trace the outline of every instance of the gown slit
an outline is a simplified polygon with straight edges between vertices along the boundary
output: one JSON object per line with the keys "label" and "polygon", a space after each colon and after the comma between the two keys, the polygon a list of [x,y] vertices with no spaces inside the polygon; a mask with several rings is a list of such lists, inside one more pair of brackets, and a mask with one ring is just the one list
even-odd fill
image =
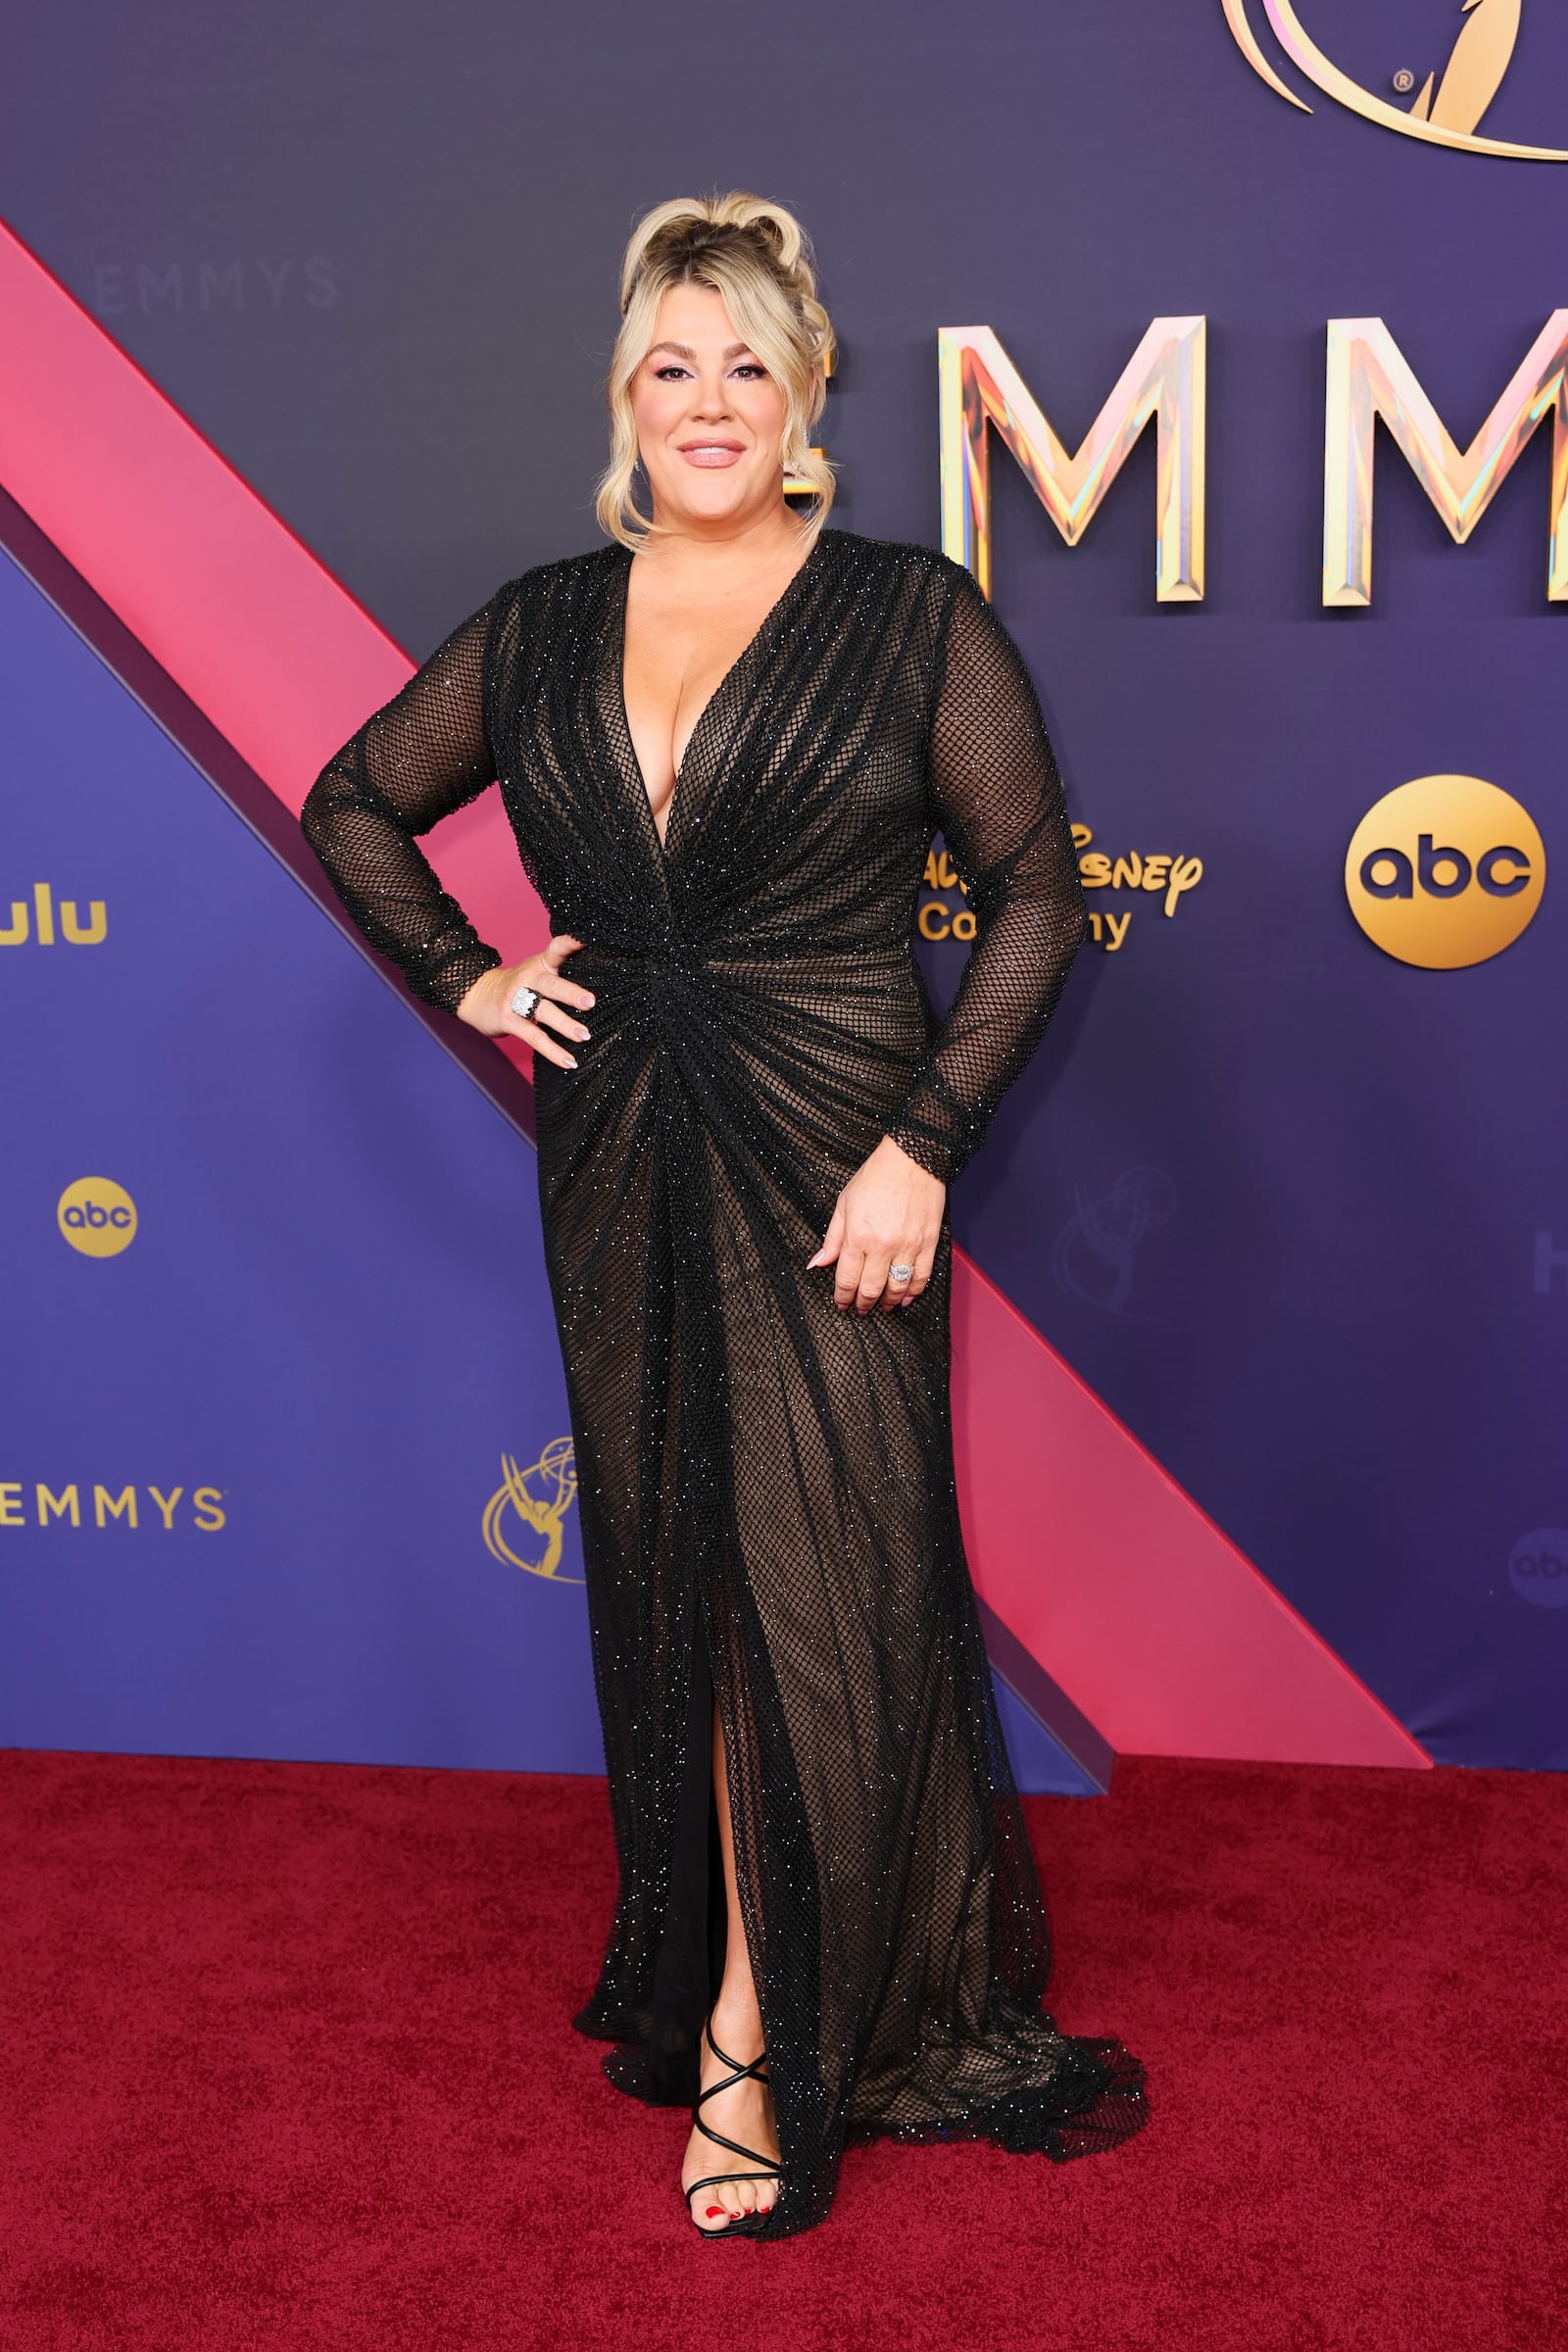
{"label": "gown slit", "polygon": [[[1051,1934],[997,1710],[959,1522],[950,1403],[951,1191],[1041,1040],[1087,924],[1060,775],[1023,659],[967,572],[928,549],[825,528],[687,738],[662,841],[626,721],[622,656],[629,551],[619,546],[539,566],[505,584],[329,761],[308,794],[302,822],[347,908],[422,998],[451,1011],[501,958],[443,887],[416,838],[497,777],[523,866],[558,932],[583,941],[563,971],[596,992],[573,1069],[534,1056],[539,1210],[576,1461],[587,1607],[620,1884],[596,1985],[575,2019],[617,2087],[657,2105],[696,2097],[698,2034],[724,1962],[724,1894],[711,1774],[712,1707],[722,1724],[740,1907],[769,2059],[784,2181],[773,2210],[730,2229],[779,2238],[823,2219],[851,2140],[974,2136],[1060,2161],[1116,2146],[1147,2120],[1144,2069],[1116,2038],[1063,2034],[1044,2006]],[[906,1307],[835,1309],[833,1267],[808,1269],[841,1191],[886,1136],[947,1187],[929,1283]],[[939,1019],[912,955],[913,913],[938,832],[963,880],[975,937],[952,1005]],[[1041,1527],[1037,1573],[1051,1575],[1050,1520]]]}

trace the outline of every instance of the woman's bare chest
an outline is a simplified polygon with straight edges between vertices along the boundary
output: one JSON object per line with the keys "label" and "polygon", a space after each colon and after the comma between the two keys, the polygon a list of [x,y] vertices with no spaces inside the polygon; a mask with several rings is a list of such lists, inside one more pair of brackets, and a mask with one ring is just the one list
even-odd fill
{"label": "woman's bare chest", "polygon": [[622,688],[626,724],[659,832],[662,838],[679,769],[705,709],[758,637],[790,575],[764,575],[734,594],[699,596],[664,593],[638,598],[634,582],[628,580],[622,650]]}

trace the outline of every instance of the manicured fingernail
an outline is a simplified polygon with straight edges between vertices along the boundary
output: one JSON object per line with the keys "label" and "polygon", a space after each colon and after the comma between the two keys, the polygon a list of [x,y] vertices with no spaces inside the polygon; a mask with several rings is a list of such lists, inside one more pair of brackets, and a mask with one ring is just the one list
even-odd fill
{"label": "manicured fingernail", "polygon": [[567,1055],[566,1060],[567,1066],[574,1068],[579,1067],[576,1057]]}

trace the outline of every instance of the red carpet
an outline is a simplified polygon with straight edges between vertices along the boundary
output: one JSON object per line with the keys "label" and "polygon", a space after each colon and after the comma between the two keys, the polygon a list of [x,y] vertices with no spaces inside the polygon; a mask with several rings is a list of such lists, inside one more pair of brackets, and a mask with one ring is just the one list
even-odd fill
{"label": "red carpet", "polygon": [[851,2150],[834,2213],[819,2230],[773,2247],[703,2244],[685,2220],[675,2184],[685,2120],[619,2097],[566,2019],[587,1993],[612,1889],[605,1802],[599,1783],[494,1775],[8,1752],[1,1757],[0,2343],[21,2352],[512,2352],[558,2346],[620,2352],[1034,2352],[1548,2351],[1568,2340],[1568,1780],[1550,1776],[1122,1762],[1106,1801],[1028,1800],[1061,1952],[1052,2001],[1065,2028],[1119,2033],[1150,2066],[1152,2122],[1126,2149],[1060,2168],[973,2146]]}

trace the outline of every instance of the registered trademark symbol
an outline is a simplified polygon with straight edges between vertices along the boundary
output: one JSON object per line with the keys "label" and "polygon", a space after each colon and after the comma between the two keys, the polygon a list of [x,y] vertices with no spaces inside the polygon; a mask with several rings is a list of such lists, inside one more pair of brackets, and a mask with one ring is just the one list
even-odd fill
{"label": "registered trademark symbol", "polygon": [[1414,73],[1407,69],[1400,69],[1395,73],[1392,78],[1392,85],[1395,91],[1402,95],[1407,94],[1414,88],[1416,79]]}

